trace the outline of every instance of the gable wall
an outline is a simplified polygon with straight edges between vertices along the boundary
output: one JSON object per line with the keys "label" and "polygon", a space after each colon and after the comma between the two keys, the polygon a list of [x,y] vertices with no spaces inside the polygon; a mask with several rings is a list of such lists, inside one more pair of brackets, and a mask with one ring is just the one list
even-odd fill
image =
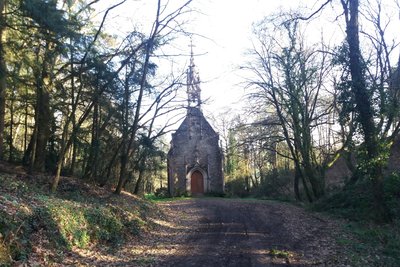
{"label": "gable wall", "polygon": [[171,148],[168,154],[169,189],[172,195],[181,194],[190,190],[190,180],[186,177],[191,168],[196,164],[207,173],[207,177],[205,191],[210,192],[223,193],[223,187],[222,154],[219,147],[219,137],[206,120],[200,110],[196,108],[190,108],[188,112],[187,116],[178,129],[173,135],[171,143]]}

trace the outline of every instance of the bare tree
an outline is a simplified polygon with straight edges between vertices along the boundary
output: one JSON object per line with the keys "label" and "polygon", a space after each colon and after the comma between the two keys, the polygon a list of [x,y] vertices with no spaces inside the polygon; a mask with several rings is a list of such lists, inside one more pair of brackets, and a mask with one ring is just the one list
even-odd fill
{"label": "bare tree", "polygon": [[327,122],[327,117],[332,107],[324,91],[324,85],[330,66],[327,53],[322,53],[318,50],[305,47],[299,28],[299,22],[294,15],[287,16],[281,14],[273,19],[262,22],[256,29],[258,43],[254,45],[253,51],[257,65],[250,65],[249,70],[257,77],[249,82],[249,87],[255,89],[248,96],[264,104],[264,110],[269,106],[273,108],[281,128],[284,139],[289,149],[291,158],[294,162],[296,174],[294,184],[295,197],[300,200],[299,185],[300,181],[310,202],[321,197],[324,193],[324,171],[332,157],[331,153],[324,155],[319,154],[316,149],[315,132],[318,126]]}
{"label": "bare tree", "polygon": [[192,1],[188,1],[172,12],[168,14],[163,14],[166,8],[163,4],[161,0],[157,1],[157,9],[155,19],[150,34],[145,40],[144,53],[144,59],[142,73],[140,80],[137,100],[136,98],[135,111],[132,125],[130,129],[129,139],[124,147],[122,152],[120,174],[117,186],[115,192],[116,194],[120,194],[126,178],[127,168],[128,156],[132,154],[132,151],[137,132],[139,128],[139,122],[141,117],[143,96],[147,83],[150,59],[154,52],[156,47],[156,43],[166,31],[170,31],[170,23],[177,19],[183,13],[190,3]]}

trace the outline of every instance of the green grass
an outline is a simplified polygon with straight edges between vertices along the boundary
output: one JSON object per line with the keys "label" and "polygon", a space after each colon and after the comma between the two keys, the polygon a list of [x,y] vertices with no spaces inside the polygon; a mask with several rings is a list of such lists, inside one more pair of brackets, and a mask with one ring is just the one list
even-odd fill
{"label": "green grass", "polygon": [[175,197],[160,197],[153,194],[146,194],[145,197],[145,199],[153,202],[163,202],[176,201],[183,200],[192,199],[192,197],[185,196]]}
{"label": "green grass", "polygon": [[286,259],[290,257],[290,253],[287,251],[275,249],[271,249],[273,250],[270,250],[268,254],[273,257],[281,258],[285,258]]}
{"label": "green grass", "polygon": [[290,200],[284,199],[261,198],[248,196],[250,197],[237,197],[225,196],[221,197],[221,196],[206,195],[199,197],[182,196],[178,197],[158,197],[153,194],[145,194],[145,199],[155,203],[160,202],[169,202],[186,200],[195,199],[216,199],[226,201],[233,201],[254,202],[269,202],[286,203],[290,203],[296,205],[300,204],[298,202],[294,202]]}

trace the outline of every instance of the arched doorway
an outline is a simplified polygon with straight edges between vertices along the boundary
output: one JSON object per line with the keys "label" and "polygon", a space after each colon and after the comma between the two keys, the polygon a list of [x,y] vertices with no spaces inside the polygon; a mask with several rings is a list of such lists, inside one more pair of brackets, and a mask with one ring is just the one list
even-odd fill
{"label": "arched doorway", "polygon": [[191,175],[191,193],[194,194],[203,194],[204,192],[204,179],[203,175],[200,171],[196,170]]}

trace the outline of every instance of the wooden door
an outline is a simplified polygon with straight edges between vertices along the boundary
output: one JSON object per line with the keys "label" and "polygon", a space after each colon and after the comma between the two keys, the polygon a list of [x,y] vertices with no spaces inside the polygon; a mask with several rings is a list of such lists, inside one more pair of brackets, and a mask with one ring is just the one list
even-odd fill
{"label": "wooden door", "polygon": [[204,180],[202,173],[199,171],[194,171],[191,176],[191,193],[194,194],[203,194],[204,192],[204,183],[203,178]]}

